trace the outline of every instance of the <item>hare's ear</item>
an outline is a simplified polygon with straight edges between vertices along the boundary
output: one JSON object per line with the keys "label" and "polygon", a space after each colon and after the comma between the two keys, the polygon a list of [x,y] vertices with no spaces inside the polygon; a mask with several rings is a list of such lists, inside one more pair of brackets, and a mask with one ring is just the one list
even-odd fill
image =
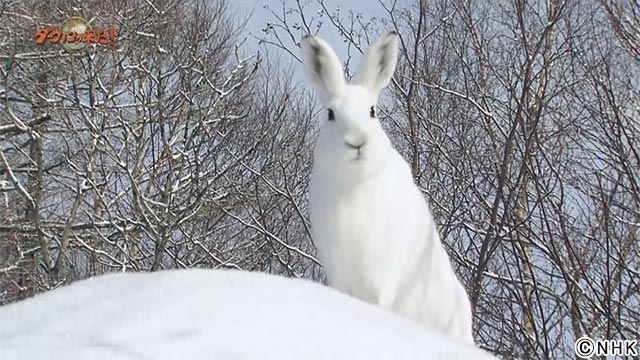
{"label": "hare's ear", "polygon": [[399,42],[398,34],[394,31],[392,31],[379,38],[369,48],[363,56],[359,64],[352,83],[365,87],[373,96],[377,96],[382,89],[388,85],[395,71],[398,56]]}
{"label": "hare's ear", "polygon": [[342,68],[337,56],[331,47],[325,41],[318,37],[307,35],[301,40],[302,60],[306,75],[320,97],[323,103],[327,103],[333,98],[341,96],[345,89],[346,85]]}

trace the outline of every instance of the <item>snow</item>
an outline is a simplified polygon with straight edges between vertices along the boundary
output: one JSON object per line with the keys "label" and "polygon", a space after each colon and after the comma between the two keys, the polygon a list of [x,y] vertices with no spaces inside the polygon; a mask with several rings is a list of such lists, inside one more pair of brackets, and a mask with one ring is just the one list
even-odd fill
{"label": "snow", "polygon": [[415,322],[397,316],[385,310],[347,296],[318,283],[252,272],[192,269],[145,273],[124,273],[101,276],[82,281],[0,308],[0,359],[106,359],[110,360],[129,359],[279,359],[491,359],[491,355],[467,345],[455,343]]}

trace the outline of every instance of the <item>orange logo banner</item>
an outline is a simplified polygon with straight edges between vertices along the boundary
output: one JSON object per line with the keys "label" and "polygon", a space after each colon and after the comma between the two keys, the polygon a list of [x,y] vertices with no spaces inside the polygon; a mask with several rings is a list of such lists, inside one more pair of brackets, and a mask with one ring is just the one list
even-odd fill
{"label": "orange logo banner", "polygon": [[69,51],[85,49],[88,44],[115,45],[115,29],[113,26],[107,29],[98,28],[94,30],[84,18],[78,17],[72,17],[63,22],[61,28],[48,27],[44,27],[36,30],[34,34],[36,44],[42,44],[46,42],[62,44]]}

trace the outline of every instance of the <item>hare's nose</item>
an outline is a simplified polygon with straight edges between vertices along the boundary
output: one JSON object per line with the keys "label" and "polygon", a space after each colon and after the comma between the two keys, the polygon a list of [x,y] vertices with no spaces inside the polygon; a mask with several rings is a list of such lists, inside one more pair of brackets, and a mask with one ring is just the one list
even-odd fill
{"label": "hare's nose", "polygon": [[366,133],[362,129],[358,128],[354,128],[343,138],[347,147],[358,150],[367,143],[367,139]]}
{"label": "hare's nose", "polygon": [[347,142],[344,143],[348,146],[347,147],[357,150],[358,150],[363,146],[364,146],[366,142],[362,142],[358,144],[352,144],[347,141]]}

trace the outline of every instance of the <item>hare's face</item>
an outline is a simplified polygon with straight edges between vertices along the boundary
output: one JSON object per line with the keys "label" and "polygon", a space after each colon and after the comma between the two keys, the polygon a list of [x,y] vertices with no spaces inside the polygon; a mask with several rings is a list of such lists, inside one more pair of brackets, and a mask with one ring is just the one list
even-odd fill
{"label": "hare's face", "polygon": [[321,116],[323,122],[321,130],[316,142],[314,157],[314,167],[324,172],[335,173],[345,177],[358,178],[369,175],[384,164],[390,153],[391,145],[378,120],[376,102],[379,93],[390,81],[396,66],[399,40],[396,33],[392,32],[380,37],[364,54],[351,84],[346,83],[341,65],[335,53],[325,41],[317,37],[307,36],[301,42],[303,64],[307,76],[317,93],[325,109],[325,113]]}
{"label": "hare's face", "polygon": [[377,116],[376,99],[364,87],[357,85],[347,85],[344,93],[341,97],[333,99],[327,103],[321,117],[323,123],[315,145],[315,166],[331,172],[349,171],[349,169],[358,170],[373,169],[381,164],[390,144],[389,140],[381,126]]}

